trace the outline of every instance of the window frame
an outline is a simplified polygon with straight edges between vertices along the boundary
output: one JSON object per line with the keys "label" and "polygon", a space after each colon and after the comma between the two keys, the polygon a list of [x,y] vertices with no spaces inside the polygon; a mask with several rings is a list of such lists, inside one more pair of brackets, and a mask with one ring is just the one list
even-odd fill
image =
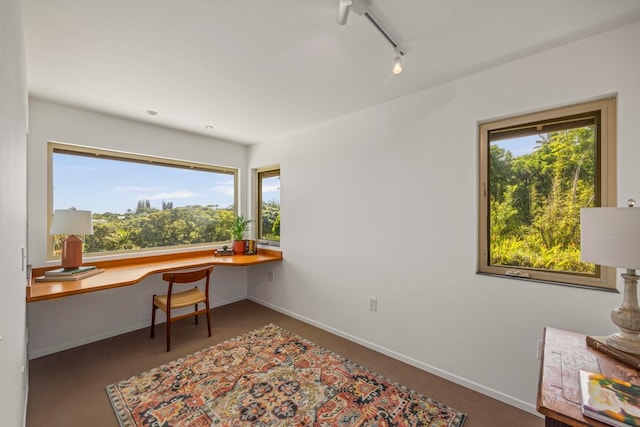
{"label": "window frame", "polygon": [[483,121],[478,124],[479,157],[478,201],[478,238],[477,273],[517,279],[612,291],[616,291],[616,268],[596,265],[596,270],[594,275],[516,267],[489,265],[489,231],[490,227],[489,180],[490,145],[489,132],[501,129],[522,126],[529,126],[595,111],[600,111],[600,122],[597,134],[596,170],[598,185],[596,192],[596,207],[617,206],[616,129],[616,97],[610,97],[597,100],[494,120]]}
{"label": "window frame", "polygon": [[[183,160],[105,149],[58,142],[48,141],[47,146],[47,234],[51,224],[53,209],[53,154],[58,153],[123,161],[195,170],[227,174],[234,177],[234,214],[238,216],[239,185],[238,181],[239,169]],[[126,250],[84,253],[83,258],[102,257],[117,257],[121,255],[128,256],[139,254],[147,254],[153,252],[178,252],[191,251],[211,247],[218,247],[229,242],[211,242],[192,244],[186,244]],[[57,261],[60,257],[53,254],[53,236],[47,235],[47,250],[46,255],[47,261]]]}
{"label": "window frame", "polygon": [[256,169],[256,201],[255,210],[256,238],[260,244],[279,247],[282,240],[275,240],[263,239],[259,236],[262,236],[262,214],[261,210],[262,202],[262,179],[277,176],[281,177],[281,170],[279,165],[272,166]]}

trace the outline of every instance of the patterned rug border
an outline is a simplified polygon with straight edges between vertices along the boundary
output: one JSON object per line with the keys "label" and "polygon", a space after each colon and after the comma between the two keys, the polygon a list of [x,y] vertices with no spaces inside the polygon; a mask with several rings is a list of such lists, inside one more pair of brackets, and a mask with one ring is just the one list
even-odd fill
{"label": "patterned rug border", "polygon": [[462,412],[424,394],[416,391],[396,381],[390,379],[351,360],[332,350],[326,348],[309,339],[305,338],[282,327],[272,323],[270,323],[202,349],[179,358],[170,361],[142,372],[131,377],[106,386],[106,391],[119,423],[121,427],[135,427],[134,425],[127,423],[125,417],[126,411],[123,403],[117,397],[114,391],[117,385],[121,382],[133,379],[144,373],[148,373],[160,371],[163,366],[180,364],[188,359],[201,354],[209,352],[213,348],[229,342],[241,341],[264,330],[275,330],[284,335],[285,334],[302,342],[330,354],[344,363],[359,369],[372,376],[379,378],[400,390],[414,395],[420,398],[431,402],[435,402],[457,412],[457,416],[453,421],[452,427],[463,427],[468,415]]}

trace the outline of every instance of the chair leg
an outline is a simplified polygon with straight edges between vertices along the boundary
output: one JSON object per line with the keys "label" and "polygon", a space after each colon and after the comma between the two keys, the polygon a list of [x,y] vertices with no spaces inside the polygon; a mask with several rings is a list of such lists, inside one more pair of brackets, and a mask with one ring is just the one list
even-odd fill
{"label": "chair leg", "polygon": [[166,313],[167,320],[166,323],[167,326],[166,329],[167,352],[171,351],[170,350],[171,332],[171,311],[170,307],[168,307]]}
{"label": "chair leg", "polygon": [[[150,336],[152,338],[154,338],[154,330],[155,322],[156,308],[155,303],[152,302],[152,323],[151,327]],[[152,297],[155,298],[155,295]]]}
{"label": "chair leg", "polygon": [[207,301],[205,301],[205,303],[207,311],[207,318],[208,332],[208,336],[210,337],[212,336],[211,329],[211,316],[209,304],[207,299]]}
{"label": "chair leg", "polygon": [[[194,315],[195,319],[195,323],[196,325],[200,324],[198,322],[198,316],[199,318],[198,314],[196,314]],[[198,304],[194,304],[194,311],[197,312],[198,310]]]}

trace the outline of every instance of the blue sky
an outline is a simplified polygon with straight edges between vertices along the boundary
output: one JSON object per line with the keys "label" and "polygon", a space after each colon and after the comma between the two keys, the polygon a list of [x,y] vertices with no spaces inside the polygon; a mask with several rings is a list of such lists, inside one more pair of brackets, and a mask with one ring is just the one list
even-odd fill
{"label": "blue sky", "polygon": [[514,157],[518,157],[522,155],[531,153],[536,145],[536,142],[541,138],[537,135],[509,139],[492,142],[493,145],[496,145],[507,150],[511,152]]}
{"label": "blue sky", "polygon": [[[134,212],[139,200],[149,200],[152,207],[161,208],[163,202],[173,202],[174,207],[193,205],[217,205],[221,208],[225,208],[233,204],[233,176],[200,171],[129,162],[53,153],[53,161],[54,209],[67,209],[73,207],[98,213],[110,212],[115,213],[123,213],[130,209]],[[279,191],[265,192],[265,200],[279,200]]]}

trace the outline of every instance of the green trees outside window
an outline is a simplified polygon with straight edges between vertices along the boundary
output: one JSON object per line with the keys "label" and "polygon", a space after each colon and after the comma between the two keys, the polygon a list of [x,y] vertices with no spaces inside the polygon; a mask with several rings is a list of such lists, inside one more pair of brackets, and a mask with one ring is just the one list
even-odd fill
{"label": "green trees outside window", "polygon": [[138,249],[223,242],[231,240],[231,225],[235,214],[233,209],[219,209],[214,206],[187,206],[165,209],[151,208],[137,209],[133,212],[129,212],[122,215],[93,213],[94,234],[85,237],[85,252],[92,253],[115,251],[134,251]]}
{"label": "green trees outside window", "polygon": [[507,147],[516,143],[517,139],[499,141],[501,145],[492,141],[490,148],[490,187],[489,202],[490,234],[489,261],[491,265],[521,267],[593,274],[596,266],[580,261],[580,207],[593,207],[596,200],[596,125],[582,127],[541,134],[530,140],[532,145],[530,152],[516,156]]}

